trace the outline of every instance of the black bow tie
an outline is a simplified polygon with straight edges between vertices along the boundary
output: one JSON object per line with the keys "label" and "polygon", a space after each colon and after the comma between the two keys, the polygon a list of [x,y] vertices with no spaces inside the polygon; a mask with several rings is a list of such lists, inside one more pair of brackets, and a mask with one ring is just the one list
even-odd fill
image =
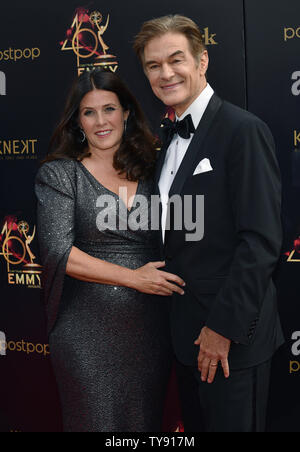
{"label": "black bow tie", "polygon": [[167,118],[162,121],[161,127],[163,143],[165,145],[169,145],[173,138],[176,133],[181,137],[185,139],[189,139],[192,133],[195,133],[195,128],[192,119],[191,115],[189,113],[182,121],[178,121],[174,122]]}

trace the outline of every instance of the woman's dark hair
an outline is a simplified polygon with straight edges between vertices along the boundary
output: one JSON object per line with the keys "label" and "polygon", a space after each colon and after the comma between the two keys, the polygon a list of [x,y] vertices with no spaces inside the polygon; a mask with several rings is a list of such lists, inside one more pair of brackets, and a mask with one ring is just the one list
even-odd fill
{"label": "woman's dark hair", "polygon": [[149,128],[143,113],[137,101],[119,77],[110,71],[99,69],[94,69],[91,71],[87,71],[75,80],[68,97],[63,115],[61,120],[54,132],[50,142],[49,152],[43,163],[59,159],[63,159],[67,158],[80,161],[90,155],[86,139],[82,144],[82,135],[78,121],[80,103],[85,95],[95,89],[110,91],[116,94],[124,111],[130,112],[127,122],[127,128],[120,146],[114,156],[113,166],[121,174],[126,175],[127,179],[131,181],[136,181],[149,178],[153,174],[156,157],[155,143],[156,141]]}

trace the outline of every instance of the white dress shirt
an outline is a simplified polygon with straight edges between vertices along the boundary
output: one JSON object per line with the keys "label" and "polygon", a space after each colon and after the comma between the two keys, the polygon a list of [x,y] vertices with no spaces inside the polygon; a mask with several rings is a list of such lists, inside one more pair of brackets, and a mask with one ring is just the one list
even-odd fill
{"label": "white dress shirt", "polygon": [[[168,207],[169,196],[169,192],[177,172],[182,162],[188,148],[193,138],[194,134],[188,139],[181,138],[178,134],[175,134],[171,143],[167,151],[159,182],[159,186],[162,204],[162,237],[164,242]],[[198,127],[205,111],[214,93],[214,91],[208,83],[206,87],[199,96],[179,118],[176,115],[176,120],[182,121],[187,115],[191,114],[191,115],[195,129]]]}

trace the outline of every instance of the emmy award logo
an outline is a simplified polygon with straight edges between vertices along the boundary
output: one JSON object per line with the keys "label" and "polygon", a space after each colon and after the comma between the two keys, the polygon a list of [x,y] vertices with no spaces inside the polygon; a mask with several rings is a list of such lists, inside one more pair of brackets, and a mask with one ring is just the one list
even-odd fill
{"label": "emmy award logo", "polygon": [[110,16],[109,13],[105,21],[102,15],[99,11],[93,11],[90,15],[87,9],[82,8],[78,8],[74,19],[70,29],[66,33],[66,40],[60,44],[62,45],[61,49],[63,51],[72,50],[77,58],[78,75],[79,75],[86,70],[90,70],[95,67],[102,67],[115,72],[119,66],[115,55],[108,53],[109,48],[104,39],[104,35],[108,28],[110,21]]}
{"label": "emmy award logo", "polygon": [[[5,221],[1,234],[1,240],[0,240],[2,251],[1,256],[2,254],[7,264],[8,280],[9,284],[21,284],[33,287],[40,287],[41,285],[40,275],[42,272],[42,266],[35,262],[36,257],[32,251],[31,246],[36,234],[36,229],[35,225],[31,234],[30,232],[30,228],[27,222],[23,221],[18,222],[12,221]],[[22,266],[20,270],[20,265]]]}

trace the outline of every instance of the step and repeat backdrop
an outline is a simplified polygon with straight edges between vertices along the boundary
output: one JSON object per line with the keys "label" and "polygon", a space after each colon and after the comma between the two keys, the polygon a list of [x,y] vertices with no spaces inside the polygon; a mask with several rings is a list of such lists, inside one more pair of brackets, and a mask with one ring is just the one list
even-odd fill
{"label": "step and repeat backdrop", "polygon": [[[300,5],[298,0],[243,0],[202,0],[197,3],[193,0],[165,2],[158,0],[125,3],[119,0],[82,2],[70,0],[39,3],[32,0],[18,1],[2,5],[0,36],[0,284],[0,432],[58,432],[62,430],[59,402],[55,381],[52,371],[41,296],[43,270],[39,257],[35,210],[34,179],[41,160],[46,154],[51,134],[61,115],[66,97],[73,79],[84,71],[98,65],[119,74],[139,100],[154,131],[158,128],[165,109],[154,97],[132,49],[133,39],[144,21],[161,15],[178,13],[191,17],[199,24],[210,55],[209,82],[221,97],[258,115],[270,126],[276,141],[283,182],[283,221],[285,234],[281,258],[274,276],[279,293],[279,307],[287,343],[274,356],[268,419],[268,431],[300,431],[298,416],[300,394],[298,390],[300,370],[300,308],[298,286],[300,262],[300,110]],[[170,384],[166,406],[164,430],[170,432],[182,427],[174,377]]]}

